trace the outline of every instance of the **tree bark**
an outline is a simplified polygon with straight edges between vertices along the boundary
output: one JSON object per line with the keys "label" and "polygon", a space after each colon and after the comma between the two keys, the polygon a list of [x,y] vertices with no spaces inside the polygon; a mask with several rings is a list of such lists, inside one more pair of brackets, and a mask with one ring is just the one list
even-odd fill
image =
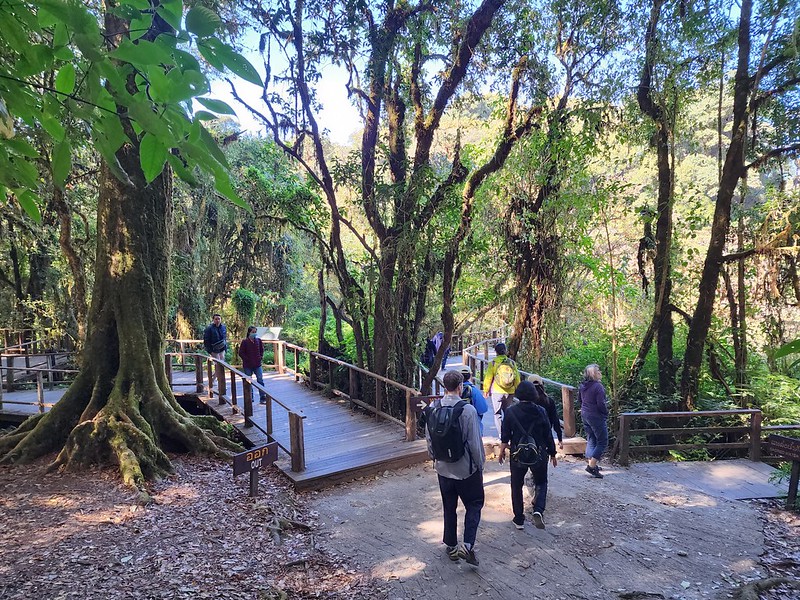
{"label": "tree bark", "polygon": [[716,295],[723,252],[730,224],[731,203],[739,181],[744,174],[744,158],[746,137],[748,128],[748,99],[753,82],[749,75],[749,64],[751,46],[750,33],[750,22],[752,10],[752,0],[743,0],[740,13],[738,40],[738,58],[735,78],[732,135],[723,166],[712,224],[711,233],[698,291],[698,299],[689,328],[681,378],[682,410],[693,410],[696,406],[703,349],[709,330]]}

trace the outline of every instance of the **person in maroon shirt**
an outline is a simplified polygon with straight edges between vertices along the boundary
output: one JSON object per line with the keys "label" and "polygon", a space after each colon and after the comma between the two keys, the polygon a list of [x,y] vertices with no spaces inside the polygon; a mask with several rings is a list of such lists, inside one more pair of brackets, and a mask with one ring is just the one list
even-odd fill
{"label": "person in maroon shirt", "polygon": [[[263,387],[264,383],[263,378],[262,361],[264,353],[264,346],[262,340],[256,336],[256,326],[249,326],[246,338],[240,342],[238,352],[241,359],[243,371],[246,375],[251,376],[255,374],[257,382]],[[266,404],[266,393],[259,388],[260,400],[260,404]]]}

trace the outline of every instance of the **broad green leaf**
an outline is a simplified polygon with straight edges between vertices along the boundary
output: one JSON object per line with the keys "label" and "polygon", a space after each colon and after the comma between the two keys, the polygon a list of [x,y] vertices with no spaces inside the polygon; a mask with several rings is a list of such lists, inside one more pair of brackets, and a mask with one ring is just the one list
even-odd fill
{"label": "broad green leaf", "polygon": [[218,115],[205,111],[200,110],[194,113],[194,118],[203,121],[216,120],[220,117]]}
{"label": "broad green leaf", "polygon": [[13,138],[15,139],[10,139],[4,142],[4,145],[18,155],[28,158],[39,158],[39,152],[25,140],[21,138]]}
{"label": "broad green leaf", "polygon": [[151,65],[172,64],[173,60],[171,54],[161,46],[148,41],[140,40],[135,44],[125,38],[120,44],[118,48],[109,55],[115,59],[131,63],[138,66],[145,65]]}
{"label": "broad green leaf", "polygon": [[152,25],[153,17],[152,13],[144,12],[140,12],[137,16],[130,21],[129,31],[130,33],[130,39],[135,41],[145,35],[149,30]]}
{"label": "broad green leaf", "polygon": [[9,47],[18,53],[23,54],[30,44],[30,42],[23,28],[21,28],[11,13],[5,10],[0,10],[0,29],[2,29],[2,37]]}
{"label": "broad green leaf", "polygon": [[210,91],[210,87],[206,78],[201,72],[192,70],[183,72],[179,69],[172,69],[167,76],[172,83],[172,91],[171,102],[178,102],[192,98],[206,93]]}
{"label": "broad green leaf", "polygon": [[55,89],[59,92],[66,95],[71,95],[75,89],[76,77],[76,73],[74,65],[71,63],[66,63],[59,71],[55,79]]}
{"label": "broad green leaf", "polygon": [[220,114],[236,115],[235,111],[226,103],[220,100],[209,98],[196,98],[197,102],[198,102],[210,110]]}
{"label": "broad green leaf", "polygon": [[226,172],[215,174],[215,189],[223,196],[228,199],[236,205],[247,210],[248,212],[252,213],[252,209],[249,204],[242,199],[235,191]]}
{"label": "broad green leaf", "polygon": [[263,87],[263,83],[258,72],[249,61],[240,54],[237,53],[227,46],[223,46],[218,52],[219,57],[226,67],[231,71],[243,79],[258,86]]}
{"label": "broad green leaf", "polygon": [[69,140],[65,139],[54,147],[52,157],[52,166],[53,182],[58,188],[63,189],[72,167],[71,148]]}
{"label": "broad green leaf", "polygon": [[205,147],[208,152],[222,165],[227,168],[228,164],[227,158],[220,148],[213,136],[201,125],[200,128],[200,141]]}
{"label": "broad green leaf", "polygon": [[174,171],[179,177],[181,179],[190,185],[195,186],[199,185],[198,181],[194,176],[191,171],[184,163],[180,157],[170,153],[167,156],[167,160]]}
{"label": "broad green leaf", "polygon": [[140,162],[143,173],[148,184],[154,180],[163,170],[167,158],[168,150],[156,137],[148,133],[143,138],[140,145]]}
{"label": "broad green leaf", "polygon": [[64,61],[68,61],[73,60],[75,56],[72,50],[67,46],[63,46],[56,49],[54,53],[54,57],[59,60]]}
{"label": "broad green leaf", "polygon": [[55,23],[53,30],[53,47],[55,48],[69,44],[69,31],[64,23]]}
{"label": "broad green leaf", "polygon": [[154,113],[150,104],[146,102],[133,102],[129,108],[129,112],[139,126],[145,131],[153,134],[157,137],[165,140],[170,139],[171,135],[166,123],[155,113]]}
{"label": "broad green leaf", "polygon": [[189,31],[200,37],[206,37],[214,33],[222,24],[220,17],[207,7],[201,6],[195,6],[187,13],[185,21],[186,27]]}
{"label": "broad green leaf", "polygon": [[157,13],[175,29],[180,31],[181,27],[181,20],[183,13],[183,5],[182,0],[162,0],[157,9]]}
{"label": "broad green leaf", "polygon": [[75,43],[83,55],[87,59],[94,62],[100,62],[103,58],[103,54],[98,50],[101,46],[101,39],[99,35],[94,35],[83,33],[76,33],[73,39]]}
{"label": "broad green leaf", "polygon": [[800,338],[791,342],[786,343],[775,351],[774,358],[781,358],[793,354],[800,353]]}
{"label": "broad green leaf", "polygon": [[218,42],[220,41],[214,38],[198,42],[198,48],[201,54],[209,64],[217,70],[220,71],[224,70],[225,65],[218,53],[216,46],[213,42]]}
{"label": "broad green leaf", "polygon": [[47,133],[56,141],[62,141],[65,136],[65,130],[60,121],[53,116],[48,114],[42,114],[40,117],[40,123]]}
{"label": "broad green leaf", "polygon": [[20,205],[25,211],[31,219],[32,219],[37,223],[41,223],[41,214],[37,205],[36,200],[37,198],[35,194],[29,190],[16,190],[14,195]]}

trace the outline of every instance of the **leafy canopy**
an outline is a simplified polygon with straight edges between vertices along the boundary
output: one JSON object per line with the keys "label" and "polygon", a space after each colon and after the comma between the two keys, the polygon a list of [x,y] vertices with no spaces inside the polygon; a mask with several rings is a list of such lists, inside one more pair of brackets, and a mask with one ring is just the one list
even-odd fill
{"label": "leafy canopy", "polygon": [[[240,206],[246,206],[231,186],[226,159],[202,121],[216,118],[214,114],[233,114],[232,108],[219,100],[201,97],[211,90],[200,63],[190,50],[194,47],[216,70],[227,70],[253,84],[263,86],[260,75],[246,59],[214,35],[222,20],[210,9],[198,6],[190,9],[183,20],[183,0],[121,0],[103,13],[76,0],[37,0],[33,2],[0,2],[0,107],[0,198],[12,196],[33,219],[40,220],[38,205],[40,151],[29,132],[39,132],[53,149],[50,155],[53,184],[63,189],[72,169],[73,143],[87,138],[120,180],[129,179],[114,155],[125,143],[140,144],[141,168],[148,183],[154,180],[168,163],[180,178],[195,185],[193,170],[197,167],[214,177],[216,191]],[[207,109],[194,112],[194,100]],[[111,24],[124,30],[106,30]]]}

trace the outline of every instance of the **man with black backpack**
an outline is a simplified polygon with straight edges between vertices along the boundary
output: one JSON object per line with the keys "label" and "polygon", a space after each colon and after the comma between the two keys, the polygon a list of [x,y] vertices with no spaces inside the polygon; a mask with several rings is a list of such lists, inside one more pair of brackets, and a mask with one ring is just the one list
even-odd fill
{"label": "man with black backpack", "polygon": [[[426,434],[429,454],[434,461],[443,505],[444,523],[443,541],[450,560],[457,561],[463,558],[467,563],[476,566],[480,563],[475,555],[474,546],[484,500],[483,479],[483,470],[485,458],[480,432],[477,413],[474,407],[461,399],[463,384],[462,374],[457,370],[445,371],[443,381],[446,392],[443,398],[434,403],[425,410]],[[463,544],[459,546],[457,540],[457,507],[459,498],[466,509]]]}
{"label": "man with black backpack", "polygon": [[525,476],[530,469],[534,481],[533,522],[537,528],[544,529],[543,513],[546,505],[548,464],[548,459],[555,468],[557,464],[555,444],[551,432],[550,422],[544,409],[536,404],[538,394],[533,383],[529,381],[522,381],[516,389],[515,395],[520,400],[506,409],[502,425],[499,463],[503,465],[509,445],[511,449],[510,460],[512,509],[514,513],[513,523],[518,530],[524,529],[525,518],[522,491]]}

